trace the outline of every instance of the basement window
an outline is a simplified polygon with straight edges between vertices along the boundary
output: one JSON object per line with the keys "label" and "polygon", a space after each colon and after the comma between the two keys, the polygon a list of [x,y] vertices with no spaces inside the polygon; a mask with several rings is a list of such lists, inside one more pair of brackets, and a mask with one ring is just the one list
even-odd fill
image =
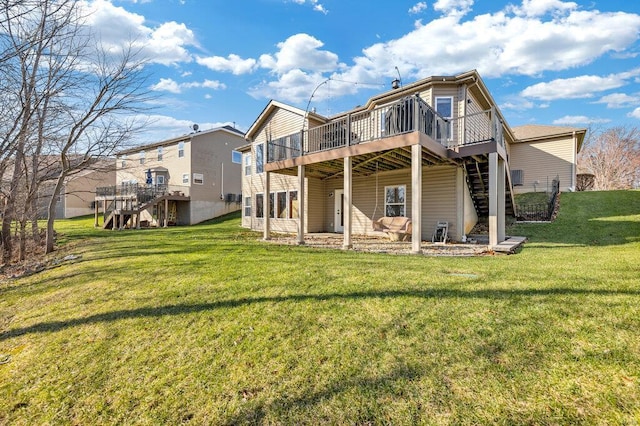
{"label": "basement window", "polygon": [[202,185],[203,183],[203,174],[199,173],[193,173],[193,183],[196,184]]}

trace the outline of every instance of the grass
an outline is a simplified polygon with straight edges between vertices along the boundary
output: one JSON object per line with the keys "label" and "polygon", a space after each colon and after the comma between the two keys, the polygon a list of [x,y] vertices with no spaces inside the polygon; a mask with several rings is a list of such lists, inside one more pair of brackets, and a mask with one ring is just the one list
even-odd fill
{"label": "grass", "polygon": [[561,194],[561,210],[555,223],[518,225],[508,233],[529,236],[529,241],[518,255],[470,258],[435,258],[324,250],[262,243],[259,234],[239,228],[239,216],[231,216],[193,227],[117,232],[92,229],[92,218],[59,222],[61,256],[72,253],[83,257],[33,276],[0,283],[0,424],[483,424],[637,424],[640,420],[640,190]]}

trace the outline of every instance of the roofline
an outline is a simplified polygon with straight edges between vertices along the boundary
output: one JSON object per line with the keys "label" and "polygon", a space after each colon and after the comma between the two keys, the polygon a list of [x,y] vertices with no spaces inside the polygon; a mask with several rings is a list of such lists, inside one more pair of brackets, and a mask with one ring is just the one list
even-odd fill
{"label": "roofline", "polygon": [[559,138],[564,137],[571,137],[578,136],[576,152],[580,152],[586,135],[587,129],[585,128],[572,128],[571,130],[567,130],[562,132],[536,136],[527,138],[521,138],[515,139],[516,142],[521,143],[527,143],[539,141],[555,137]]}
{"label": "roofline", "polygon": [[195,137],[204,135],[220,131],[234,135],[244,137],[244,132],[226,125],[211,129],[197,132],[195,132],[154,143],[139,146],[123,150],[116,153],[117,156],[130,154],[163,146],[172,145],[179,142],[185,141],[189,141]]}
{"label": "roofline", "polygon": [[282,102],[271,99],[264,108],[250,127],[245,134],[245,139],[250,141],[253,137],[253,135],[267,118],[272,110],[278,108],[287,110],[299,115],[304,118],[313,117],[321,121],[327,121],[327,118],[312,111],[306,111]]}

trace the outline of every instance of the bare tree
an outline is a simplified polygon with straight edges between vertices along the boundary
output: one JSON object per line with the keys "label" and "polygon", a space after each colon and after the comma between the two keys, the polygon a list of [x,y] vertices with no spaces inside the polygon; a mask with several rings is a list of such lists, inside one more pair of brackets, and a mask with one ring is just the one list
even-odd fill
{"label": "bare tree", "polygon": [[594,175],[593,182],[593,190],[627,189],[636,187],[640,182],[640,131],[635,127],[615,127],[603,131],[591,134],[587,142],[578,156],[578,166],[581,172]]}
{"label": "bare tree", "polygon": [[[41,159],[57,156],[57,169],[47,211],[46,252],[52,252],[54,245],[53,229],[56,204],[66,179],[79,171],[92,167],[99,158],[111,155],[141,127],[128,117],[146,110],[144,101],[148,99],[148,86],[144,67],[145,63],[132,48],[134,43],[125,46],[119,54],[108,54],[85,25],[80,3],[73,0],[0,0],[0,61],[2,65],[0,69],[0,113],[7,112],[0,117],[0,174],[9,178],[3,186],[4,208],[2,220],[2,258],[5,263],[12,257],[11,225],[14,220],[19,220],[22,240],[28,216],[33,217],[38,188],[43,179]],[[25,258],[22,243],[19,257]]]}

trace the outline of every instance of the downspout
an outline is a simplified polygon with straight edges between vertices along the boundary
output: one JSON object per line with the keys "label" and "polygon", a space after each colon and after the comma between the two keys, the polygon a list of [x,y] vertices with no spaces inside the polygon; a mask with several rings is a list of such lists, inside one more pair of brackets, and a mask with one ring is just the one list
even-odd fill
{"label": "downspout", "polygon": [[224,200],[224,164],[222,161],[221,166],[221,199]]}

